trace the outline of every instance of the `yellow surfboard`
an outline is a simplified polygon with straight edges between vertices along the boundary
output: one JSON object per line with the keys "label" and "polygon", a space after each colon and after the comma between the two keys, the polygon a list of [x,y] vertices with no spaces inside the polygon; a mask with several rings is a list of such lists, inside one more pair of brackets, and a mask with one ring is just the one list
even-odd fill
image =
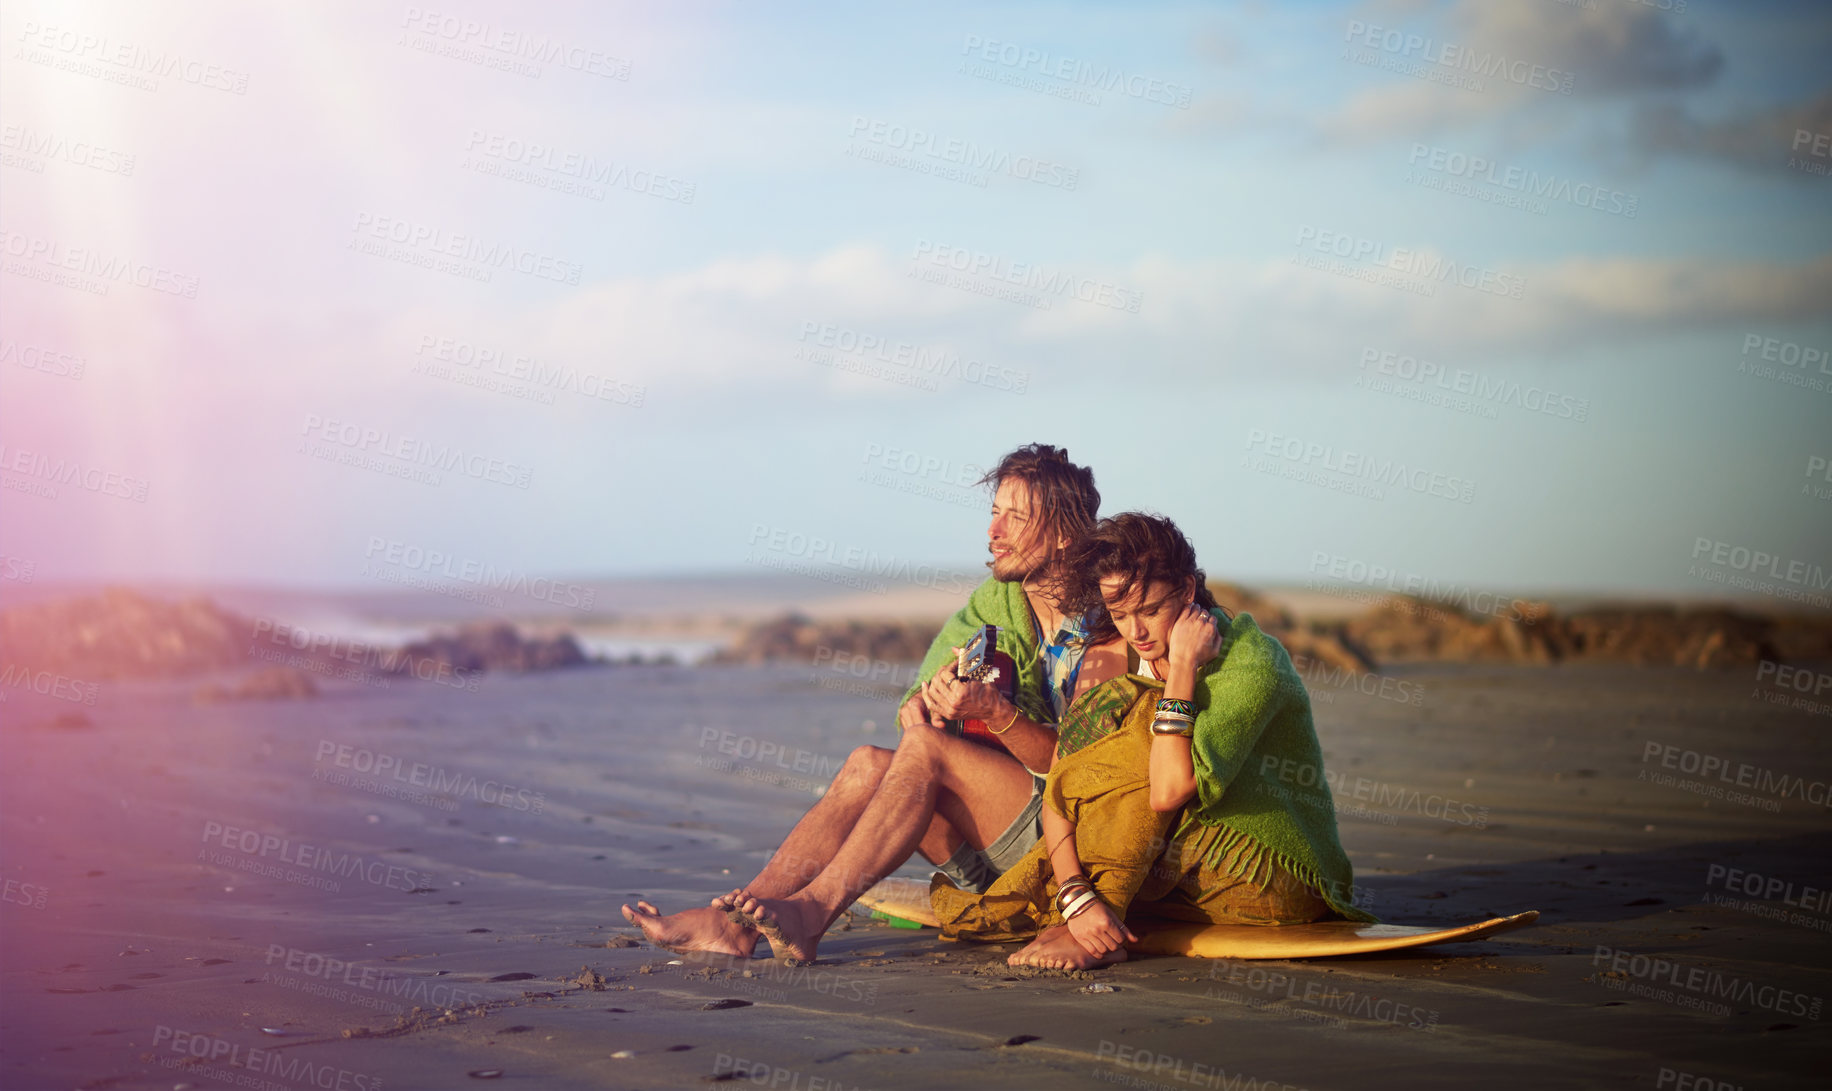
{"label": "yellow surfboard", "polygon": [[[1249,960],[1311,958],[1370,953],[1481,939],[1529,925],[1538,919],[1538,911],[1531,911],[1448,928],[1333,921],[1277,926],[1232,925],[1143,920],[1127,921],[1140,940],[1127,948],[1138,954]],[[894,925],[940,927],[929,900],[929,883],[909,878],[887,878],[858,898],[858,903]]]}
{"label": "yellow surfboard", "polygon": [[1128,924],[1139,937],[1138,943],[1128,944],[1129,951],[1142,954],[1249,960],[1311,958],[1372,953],[1481,939],[1532,924],[1539,912],[1532,911],[1449,928],[1440,928],[1338,921],[1276,926],[1209,924],[1128,920]]}
{"label": "yellow surfboard", "polygon": [[939,924],[930,900],[930,886],[929,881],[898,877],[890,877],[880,881],[857,899],[857,903],[872,911],[873,916],[891,921],[894,926],[900,922],[938,929]]}

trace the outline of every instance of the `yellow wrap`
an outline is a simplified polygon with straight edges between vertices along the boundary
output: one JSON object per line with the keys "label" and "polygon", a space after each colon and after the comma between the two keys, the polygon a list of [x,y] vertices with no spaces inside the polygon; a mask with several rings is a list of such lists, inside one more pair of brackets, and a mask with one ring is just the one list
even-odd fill
{"label": "yellow wrap", "polygon": [[[1196,824],[1166,842],[1179,813],[1155,813],[1149,805],[1150,728],[1160,688],[1134,675],[1104,684],[1131,698],[1117,727],[1054,763],[1044,790],[1044,803],[1075,825],[1075,847],[1084,872],[1103,902],[1118,913],[1191,921],[1264,924],[1308,922],[1332,915],[1326,903],[1273,861],[1271,854],[1236,830]],[[1062,921],[1055,904],[1056,883],[1045,843],[1041,839],[983,895],[962,891],[938,873],[931,884],[931,901],[946,938],[990,942],[1020,941]]]}

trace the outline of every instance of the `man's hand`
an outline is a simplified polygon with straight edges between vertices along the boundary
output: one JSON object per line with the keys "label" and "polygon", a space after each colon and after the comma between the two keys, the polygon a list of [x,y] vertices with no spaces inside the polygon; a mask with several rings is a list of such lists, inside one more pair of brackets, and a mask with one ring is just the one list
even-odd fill
{"label": "man's hand", "polygon": [[1080,946],[1091,955],[1098,958],[1118,949],[1127,941],[1136,942],[1137,937],[1107,905],[1097,899],[1096,903],[1066,922],[1071,935]]}
{"label": "man's hand", "polygon": [[1009,718],[1009,706],[992,683],[961,680],[958,675],[956,663],[947,663],[924,685],[921,696],[933,717],[958,720],[975,719],[996,723],[995,717],[1002,711]]}

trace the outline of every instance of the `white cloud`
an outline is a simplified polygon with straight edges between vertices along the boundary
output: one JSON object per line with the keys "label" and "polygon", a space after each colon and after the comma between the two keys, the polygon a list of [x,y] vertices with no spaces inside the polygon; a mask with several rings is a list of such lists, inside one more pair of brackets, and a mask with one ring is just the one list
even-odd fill
{"label": "white cloud", "polygon": [[[1548,4],[1500,4],[1487,0],[1457,0],[1436,21],[1397,13],[1391,28],[1461,48],[1480,67],[1491,61],[1524,62],[1549,74],[1535,83],[1484,74],[1479,91],[1383,73],[1379,83],[1354,93],[1317,126],[1325,139],[1350,145],[1398,136],[1412,137],[1518,114],[1565,110],[1572,102],[1650,93],[1690,91],[1713,84],[1724,67],[1724,55],[1718,47],[1665,12],[1617,1],[1588,8]],[[1418,59],[1424,52],[1391,59],[1413,61],[1422,71],[1435,72],[1439,66]],[[1546,88],[1570,75],[1570,94]]]}
{"label": "white cloud", "polygon": [[[1544,349],[1707,326],[1791,320],[1832,314],[1832,257],[1801,263],[1681,258],[1571,258],[1543,264],[1502,263],[1497,271],[1525,280],[1521,298],[1506,298],[1441,279],[1430,297],[1275,259],[1184,261],[1148,255],[1120,268],[1080,270],[1089,280],[1123,286],[1145,297],[1139,314],[1060,298],[1046,311],[911,280],[906,259],[872,247],[848,246],[805,260],[771,256],[721,260],[694,271],[654,280],[623,279],[591,285],[557,301],[486,315],[421,310],[401,317],[383,339],[394,345],[413,342],[424,329],[446,330],[581,368],[596,367],[647,383],[717,382],[736,388],[822,389],[868,397],[910,396],[907,388],[860,378],[798,357],[796,350],[819,347],[821,335],[803,338],[804,323],[996,360],[1012,367],[1047,367],[1052,375],[1090,377],[1112,369],[1116,360],[1147,359],[1173,366],[1207,368],[1278,361],[1301,370],[1318,354],[1354,341],[1399,342],[1451,353]],[[1432,247],[1412,248],[1429,262]]]}

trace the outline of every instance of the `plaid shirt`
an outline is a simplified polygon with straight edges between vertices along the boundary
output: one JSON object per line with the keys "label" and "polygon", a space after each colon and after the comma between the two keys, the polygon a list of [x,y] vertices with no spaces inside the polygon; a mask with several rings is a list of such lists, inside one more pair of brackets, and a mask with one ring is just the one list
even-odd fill
{"label": "plaid shirt", "polygon": [[1051,710],[1053,720],[1060,722],[1072,701],[1089,631],[1085,618],[1065,619],[1051,639],[1044,639],[1039,622],[1033,616],[1033,625],[1039,640],[1042,671],[1043,695]]}

